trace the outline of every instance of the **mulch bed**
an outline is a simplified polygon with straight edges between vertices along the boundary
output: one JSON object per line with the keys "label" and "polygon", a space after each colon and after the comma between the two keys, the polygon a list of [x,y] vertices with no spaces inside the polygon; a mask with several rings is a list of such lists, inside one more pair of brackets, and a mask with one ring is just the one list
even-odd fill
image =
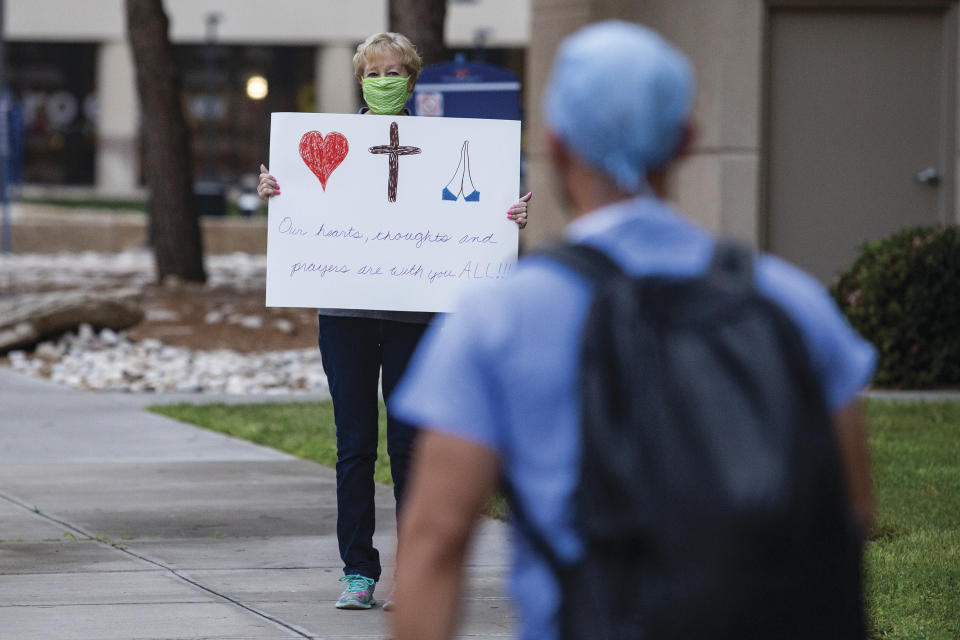
{"label": "mulch bed", "polygon": [[[244,353],[311,348],[316,348],[317,328],[317,315],[314,309],[286,308],[266,308],[264,290],[240,291],[228,286],[210,287],[186,284],[175,287],[147,284],[143,289],[143,305],[148,318],[125,332],[131,340],[157,339],[166,344],[200,350],[229,349]],[[260,318],[261,327],[249,327],[235,322],[240,318]],[[221,321],[209,323],[205,319],[212,312],[223,317]]]}

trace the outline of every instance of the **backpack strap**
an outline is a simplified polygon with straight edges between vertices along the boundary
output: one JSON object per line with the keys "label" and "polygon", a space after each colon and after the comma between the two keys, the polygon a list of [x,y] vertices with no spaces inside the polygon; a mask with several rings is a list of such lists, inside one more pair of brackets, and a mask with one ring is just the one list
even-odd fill
{"label": "backpack strap", "polygon": [[562,576],[565,568],[563,563],[557,554],[547,541],[545,536],[535,527],[530,516],[522,504],[512,484],[503,475],[499,484],[501,490],[510,506],[510,516],[522,537],[526,539],[533,549],[547,564],[558,579]]}
{"label": "backpack strap", "polygon": [[594,282],[603,282],[610,278],[624,274],[622,268],[602,250],[586,244],[558,243],[535,252],[530,255],[546,257],[562,264],[585,276]]}
{"label": "backpack strap", "polygon": [[[528,257],[542,256],[569,268],[586,277],[595,284],[601,284],[615,278],[626,275],[622,268],[602,250],[587,244],[557,243],[531,253]],[[511,507],[511,517],[521,535],[526,539],[533,549],[548,565],[558,580],[562,579],[567,567],[550,545],[543,533],[537,529],[511,483],[504,476],[499,484]]]}
{"label": "backpack strap", "polygon": [[742,243],[726,238],[716,240],[714,252],[706,276],[707,280],[723,288],[745,292],[754,289],[754,251]]}
{"label": "backpack strap", "polygon": [[[754,285],[754,253],[752,249],[740,242],[731,239],[724,238],[717,240],[706,277],[720,285],[749,291]],[[604,282],[610,278],[625,274],[624,270],[605,252],[591,245],[586,244],[558,243],[532,253],[531,256],[542,256],[553,260],[566,266],[596,282]]]}

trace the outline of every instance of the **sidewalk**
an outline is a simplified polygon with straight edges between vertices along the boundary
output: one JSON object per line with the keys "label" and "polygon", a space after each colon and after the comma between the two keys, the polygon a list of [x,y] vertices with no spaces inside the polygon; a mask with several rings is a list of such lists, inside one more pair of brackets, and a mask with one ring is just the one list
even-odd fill
{"label": "sidewalk", "polygon": [[[340,570],[335,533],[334,470],[278,452],[142,411],[145,405],[177,400],[215,401],[223,398],[80,392],[26,377],[0,367],[0,636],[6,640],[48,638],[93,639],[178,638],[387,638],[389,615],[378,608],[363,612],[335,610]],[[501,522],[485,522],[471,554],[462,638],[509,638],[515,620],[501,589],[507,561],[507,531]],[[377,487],[378,546],[384,559],[384,578],[377,590],[381,598],[391,589],[395,527],[390,489]]]}

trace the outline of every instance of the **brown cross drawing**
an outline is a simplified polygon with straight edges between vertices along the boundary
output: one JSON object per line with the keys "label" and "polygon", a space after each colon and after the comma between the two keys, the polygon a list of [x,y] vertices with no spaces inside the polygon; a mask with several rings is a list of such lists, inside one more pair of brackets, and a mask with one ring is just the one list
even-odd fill
{"label": "brown cross drawing", "polygon": [[400,146],[399,142],[398,123],[392,122],[390,126],[390,145],[378,145],[369,148],[369,152],[373,154],[389,154],[388,191],[388,202],[396,202],[398,178],[398,157],[404,155],[413,155],[421,153],[421,148],[413,146]]}

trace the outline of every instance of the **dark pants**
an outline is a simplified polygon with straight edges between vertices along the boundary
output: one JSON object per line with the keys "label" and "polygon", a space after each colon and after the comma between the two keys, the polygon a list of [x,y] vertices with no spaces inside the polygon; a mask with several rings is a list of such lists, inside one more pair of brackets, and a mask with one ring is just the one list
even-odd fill
{"label": "dark pants", "polygon": [[387,402],[387,448],[390,459],[397,510],[401,507],[416,428],[391,416],[389,398],[404,371],[425,329],[425,324],[320,315],[318,341],[333,403],[336,428],[338,461],[336,465],[338,514],[337,529],[339,548],[345,575],[359,574],[378,581],[381,571],[379,552],[374,548],[372,538],[375,526],[374,473],[378,441],[378,380],[382,365],[382,393]]}

